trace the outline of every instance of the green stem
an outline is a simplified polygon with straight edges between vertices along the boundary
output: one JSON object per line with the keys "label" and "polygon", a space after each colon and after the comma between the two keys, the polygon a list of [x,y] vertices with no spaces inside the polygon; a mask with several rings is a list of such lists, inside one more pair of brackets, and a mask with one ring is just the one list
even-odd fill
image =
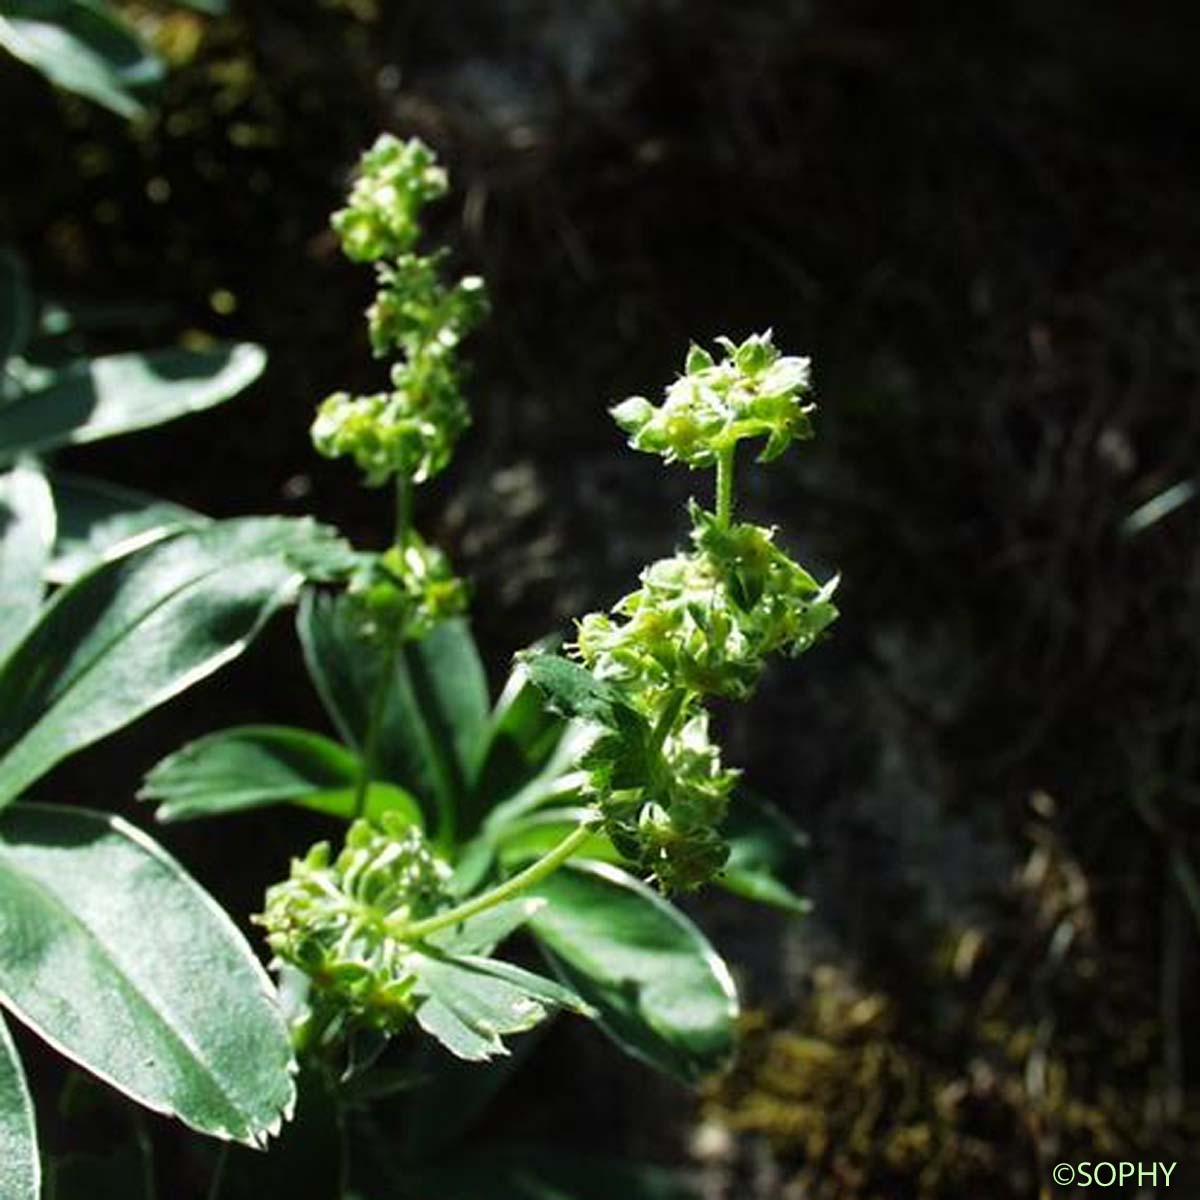
{"label": "green stem", "polygon": [[717,463],[716,492],[716,515],[718,523],[725,528],[731,523],[733,503],[733,488],[736,446],[730,446],[719,452]]}
{"label": "green stem", "polygon": [[375,767],[378,738],[388,694],[396,668],[396,662],[399,651],[399,644],[395,644],[387,653],[383,671],[376,685],[355,786],[354,805],[354,819],[360,818],[365,814],[367,794]]}
{"label": "green stem", "polygon": [[450,909],[420,921],[415,922],[400,931],[405,940],[414,941],[424,938],[442,929],[451,927],[522,893],[535,885],[558,869],[580,848],[592,831],[594,824],[589,820],[583,822],[547,853],[524,870],[485,892]]}
{"label": "green stem", "polygon": [[396,480],[394,544],[397,548],[402,546],[411,523],[411,512],[412,490],[410,482],[405,476],[397,475]]}

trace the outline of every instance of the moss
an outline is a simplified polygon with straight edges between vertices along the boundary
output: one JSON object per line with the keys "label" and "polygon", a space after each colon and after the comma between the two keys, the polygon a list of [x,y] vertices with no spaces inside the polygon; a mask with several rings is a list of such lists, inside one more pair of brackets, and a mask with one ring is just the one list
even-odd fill
{"label": "moss", "polygon": [[[1049,1168],[1055,1161],[1185,1159],[1198,1131],[1196,1116],[1171,1116],[1170,1089],[1164,1081],[1164,1033],[1158,1015],[1159,991],[1143,964],[1100,936],[1089,895],[1074,864],[1045,827],[1033,831],[1028,861],[989,931],[950,932],[896,995],[864,986],[845,969],[826,966],[814,970],[805,1004],[785,1021],[758,1011],[745,1017],[742,1058],[730,1076],[709,1086],[704,1116],[734,1131],[766,1137],[806,1200],[936,1200],[967,1195],[1025,1200],[1047,1184]],[[954,952],[953,943],[966,939],[971,954]],[[1194,1105],[1175,1103],[1175,1112],[1196,1112]]]}

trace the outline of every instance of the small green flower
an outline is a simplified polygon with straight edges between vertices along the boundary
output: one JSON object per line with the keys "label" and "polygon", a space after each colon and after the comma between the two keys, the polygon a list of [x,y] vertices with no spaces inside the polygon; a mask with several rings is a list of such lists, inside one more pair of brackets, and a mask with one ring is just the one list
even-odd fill
{"label": "small green flower", "polygon": [[642,587],[618,601],[610,614],[590,614],[579,621],[575,654],[600,679],[616,681],[637,694],[643,706],[653,707],[656,698],[680,687],[692,694],[744,699],[751,694],[768,656],[781,650],[794,655],[806,650],[837,614],[829,600],[834,584],[822,588],[809,573],[774,544],[774,530],[743,523],[722,526],[715,516],[692,504],[694,551],[656,562],[641,573]]}
{"label": "small green flower", "polygon": [[767,333],[737,343],[718,338],[725,355],[719,363],[695,345],[688,354],[685,375],[670,386],[662,407],[635,396],[612,411],[634,447],[693,465],[718,468],[718,512],[690,504],[692,548],[651,564],[640,575],[640,587],[619,600],[608,613],[590,613],[578,622],[576,640],[567,650],[587,671],[586,683],[566,672],[539,671],[540,683],[566,712],[593,728],[593,739],[580,764],[587,773],[589,795],[604,816],[606,830],[617,849],[668,890],[697,887],[720,870],[728,853],[720,828],[738,772],[722,767],[719,748],[710,741],[704,703],[710,696],[743,701],[751,695],[771,654],[804,652],[838,615],[830,600],[838,580],[821,585],[775,542],[775,529],[732,520],[733,455],[739,440],[766,437],[760,461],[775,457],[795,439],[811,436],[808,359],[782,356]]}
{"label": "small green flower", "polygon": [[381,555],[370,557],[351,579],[348,592],[360,617],[359,633],[366,639],[385,647],[425,638],[440,622],[466,612],[469,595],[466,583],[454,574],[445,555],[410,528],[401,545],[395,545]]}
{"label": "small green flower", "polygon": [[626,731],[603,731],[593,743],[580,763],[588,773],[587,793],[603,815],[605,831],[619,852],[666,891],[691,890],[710,880],[728,858],[728,847],[718,832],[739,772],[722,767],[719,747],[709,739],[707,712],[694,707],[657,752],[637,746]]}
{"label": "small green flower", "polygon": [[316,843],[303,858],[293,860],[289,879],[268,888],[263,914],[255,920],[267,929],[267,940],[278,962],[290,964],[308,975],[319,998],[330,1000],[349,1017],[391,1033],[405,1026],[413,1010],[412,992],[416,982],[410,944],[404,940],[405,927],[449,904],[450,867],[430,851],[420,830],[387,813],[380,829],[361,819],[350,826],[342,850],[332,862],[329,842]]}
{"label": "small green flower", "polygon": [[361,157],[358,176],[351,190],[347,207],[333,214],[331,223],[341,240],[344,252],[353,260],[362,262],[397,257],[410,249],[420,235],[419,216],[425,204],[444,195],[448,186],[446,173],[436,162],[433,152],[418,138],[403,142],[389,134],[383,134]]}
{"label": "small green flower", "polygon": [[390,388],[362,395],[338,391],[322,402],[312,427],[313,445],[325,457],[352,457],[372,487],[393,479],[422,484],[447,467],[459,438],[470,424],[470,413],[461,387],[460,342],[488,311],[483,280],[470,275],[448,284],[442,276],[446,252],[421,255],[413,250],[420,234],[419,215],[424,204],[446,192],[446,178],[429,149],[417,140],[404,143],[386,134],[364,155],[348,207],[335,214],[333,222],[349,258],[377,261],[378,293],[367,314],[372,350],[378,358],[397,351],[402,357],[390,367]]}
{"label": "small green flower", "polygon": [[636,449],[661,455],[667,462],[680,461],[693,468],[714,466],[721,455],[746,438],[766,437],[766,444],[758,457],[763,463],[781,455],[794,440],[812,437],[811,413],[815,405],[804,402],[810,391],[810,366],[808,358],[781,356],[769,331],[749,337],[739,345],[726,338],[716,339],[725,356],[718,362],[703,348],[693,345],[687,356],[684,374],[668,387],[663,403],[658,408],[642,396],[631,397],[611,410],[616,422],[629,436],[629,444]]}

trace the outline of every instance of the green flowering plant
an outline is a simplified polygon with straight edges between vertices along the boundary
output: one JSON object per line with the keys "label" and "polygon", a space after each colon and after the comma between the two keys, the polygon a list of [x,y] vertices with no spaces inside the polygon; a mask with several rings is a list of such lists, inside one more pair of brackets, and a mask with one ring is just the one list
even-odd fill
{"label": "green flowering plant", "polygon": [[[747,701],[771,656],[805,652],[835,617],[831,594],[784,551],[773,529],[734,520],[734,471],[739,442],[764,438],[761,461],[812,435],[808,360],[782,356],[769,333],[719,345],[719,358],[695,346],[660,406],[638,397],[613,409],[632,446],[716,475],[713,510],[692,502],[689,547],[646,568],[637,588],[606,612],[584,616],[564,653],[522,652],[495,703],[465,617],[470,593],[443,553],[415,531],[418,487],[446,468],[469,420],[460,354],[463,340],[487,309],[479,278],[448,279],[446,251],[420,253],[422,209],[447,191],[448,178],[426,145],[385,135],[363,156],[346,205],[332,220],[348,259],[374,265],[378,292],[366,315],[372,352],[393,360],[387,389],[361,396],[338,392],[320,404],[311,432],[318,453],[352,459],[367,486],[394,489],[386,548],[323,553],[300,598],[297,627],[306,666],[335,734],[271,724],[221,730],[182,747],[149,771],[142,793],[164,821],[223,815],[286,802],[347,824],[344,832],[297,853],[255,917],[269,945],[301,1071],[301,1107],[323,1096],[339,1129],[340,1187],[361,1168],[350,1165],[363,1093],[380,1074],[400,1127],[414,1130],[388,1180],[394,1195],[500,1197],[494,1171],[453,1169],[438,1157],[480,1109],[461,1102],[460,1059],[477,1065],[489,1095],[512,1062],[510,1039],[565,1011],[592,1020],[624,1052],[689,1084],[726,1066],[734,1045],[738,999],[727,966],[670,896],[708,883],[793,913],[806,907],[788,884],[801,839],[786,820],[743,788],[712,734],[711,701]],[[621,1194],[650,1195],[644,1172],[613,1167]],[[305,1145],[284,1133],[284,1158]]]}
{"label": "green flowering plant", "polygon": [[567,715],[586,721],[595,736],[582,761],[589,775],[586,793],[603,816],[605,830],[621,853],[666,890],[695,888],[715,876],[730,852],[720,832],[739,773],[722,765],[720,748],[710,740],[706,698],[748,699],[771,654],[805,652],[838,614],[830,600],[837,580],[822,585],[775,544],[775,530],[732,520],[735,452],[740,440],[766,437],[759,461],[774,459],[796,438],[811,436],[808,359],[781,356],[768,331],[737,344],[722,338],[720,361],[696,345],[688,353],[683,376],[670,385],[659,407],[638,396],[611,410],[633,447],[694,468],[716,468],[716,511],[710,512],[691,502],[692,549],[646,567],[639,589],[620,599],[609,614],[592,613],[580,620],[572,653],[590,678],[586,686],[604,688],[612,698],[608,704],[580,706],[578,688],[565,687],[563,666],[548,672],[536,658],[530,663],[536,680]]}

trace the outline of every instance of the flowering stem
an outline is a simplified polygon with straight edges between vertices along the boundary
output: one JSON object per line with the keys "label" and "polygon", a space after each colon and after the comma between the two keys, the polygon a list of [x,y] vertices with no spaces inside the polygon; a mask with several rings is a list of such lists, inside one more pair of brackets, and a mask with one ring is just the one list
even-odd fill
{"label": "flowering stem", "polygon": [[396,479],[396,491],[394,544],[398,547],[403,546],[411,521],[411,500],[412,490],[409,479],[404,474],[397,474]]}
{"label": "flowering stem", "polygon": [[718,523],[727,528],[732,518],[733,496],[733,485],[735,458],[735,446],[731,445],[719,452],[717,460],[716,495],[716,515]]}
{"label": "flowering stem", "polygon": [[594,822],[589,818],[585,820],[542,857],[520,872],[487,891],[450,909],[407,926],[401,933],[405,940],[412,941],[422,939],[442,929],[456,925],[526,891],[557,870],[580,848],[592,831]]}

